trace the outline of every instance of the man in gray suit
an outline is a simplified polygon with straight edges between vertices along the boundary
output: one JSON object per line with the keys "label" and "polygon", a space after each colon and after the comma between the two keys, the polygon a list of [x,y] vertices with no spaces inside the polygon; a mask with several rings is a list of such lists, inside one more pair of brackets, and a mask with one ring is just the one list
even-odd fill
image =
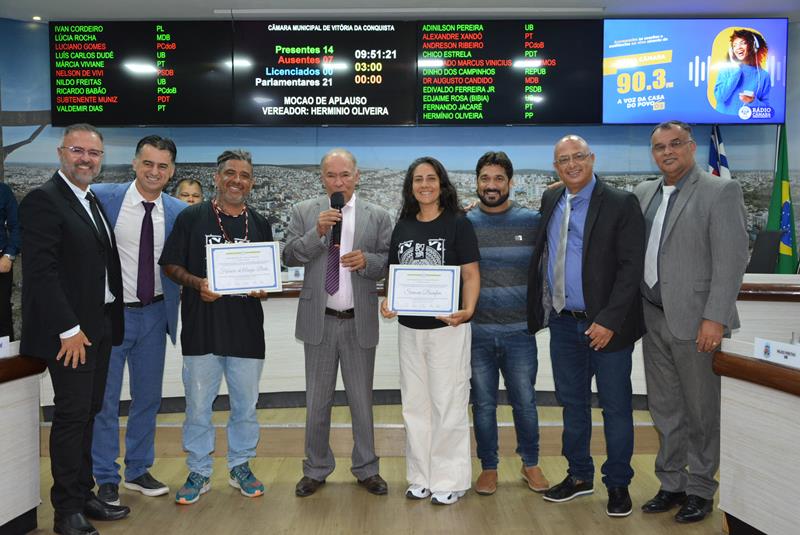
{"label": "man in gray suit", "polygon": [[[330,421],[339,364],[351,413],[354,443],[351,472],[369,492],[380,495],[387,494],[387,484],[379,474],[379,461],[374,449],[372,395],[375,349],[378,342],[378,298],[375,282],[385,277],[392,226],[388,211],[357,197],[354,192],[360,178],[355,157],[346,149],[332,149],[321,160],[321,179],[328,196],[305,201],[293,207],[282,258],[287,266],[305,266],[305,275],[299,301],[295,336],[304,342],[306,378],[306,415],[304,475],[296,487],[296,495],[302,497],[312,495],[334,470],[335,462],[329,443]],[[330,196],[338,192],[343,196],[344,206],[340,209],[332,208]]]}
{"label": "man in gray suit", "polygon": [[663,174],[662,178],[641,183],[634,189],[646,219],[647,237],[644,278],[641,288],[644,299],[644,314],[647,332],[643,339],[644,362],[650,411],[661,440],[654,468],[662,486],[655,497],[641,507],[645,513],[665,512],[681,504],[675,520],[684,523],[703,520],[713,508],[713,497],[717,488],[715,477],[719,462],[720,380],[712,371],[712,356],[724,337],[740,325],[735,305],[748,257],[748,246],[742,190],[738,182],[713,176],[700,168],[695,161],[696,144],[689,125],[678,121],[670,121],[658,125],[651,134],[651,148],[654,160]]}

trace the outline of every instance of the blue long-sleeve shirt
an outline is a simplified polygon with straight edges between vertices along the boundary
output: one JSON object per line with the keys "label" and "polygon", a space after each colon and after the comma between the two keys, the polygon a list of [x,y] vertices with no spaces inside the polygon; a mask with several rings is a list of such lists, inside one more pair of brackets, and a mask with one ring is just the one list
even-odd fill
{"label": "blue long-sleeve shirt", "polygon": [[[586,307],[583,292],[582,262],[583,248],[583,233],[589,205],[596,182],[597,177],[593,176],[591,181],[572,198],[568,231],[565,264],[565,309],[575,311],[585,311]],[[548,280],[550,288],[554,288],[554,271],[557,255],[559,239],[563,215],[567,200],[567,192],[566,188],[549,220],[547,231],[548,248],[550,252],[548,260]]]}
{"label": "blue long-sleeve shirt", "polygon": [[0,182],[0,223],[0,250],[3,254],[7,254],[15,256],[19,253],[21,239],[18,215],[18,203],[10,187],[6,184]]}
{"label": "blue long-sleeve shirt", "polygon": [[[723,113],[736,115],[742,106],[746,105],[750,107],[769,107],[769,94],[771,87],[770,75],[767,71],[755,66],[741,64],[734,68],[720,69],[714,89],[714,93],[717,100],[716,110]],[[753,92],[754,100],[750,103],[746,104],[740,99],[739,94],[746,89]]]}

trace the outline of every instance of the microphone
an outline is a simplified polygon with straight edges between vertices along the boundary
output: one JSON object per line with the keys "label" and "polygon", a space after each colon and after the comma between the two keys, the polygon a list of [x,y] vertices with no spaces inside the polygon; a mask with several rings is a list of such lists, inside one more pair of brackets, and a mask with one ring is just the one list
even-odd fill
{"label": "microphone", "polygon": [[[332,209],[336,209],[340,211],[345,206],[345,202],[343,193],[338,191],[332,193],[330,197],[330,204]],[[340,246],[341,236],[341,230],[342,222],[338,221],[333,227],[331,231],[331,243],[336,246]]]}

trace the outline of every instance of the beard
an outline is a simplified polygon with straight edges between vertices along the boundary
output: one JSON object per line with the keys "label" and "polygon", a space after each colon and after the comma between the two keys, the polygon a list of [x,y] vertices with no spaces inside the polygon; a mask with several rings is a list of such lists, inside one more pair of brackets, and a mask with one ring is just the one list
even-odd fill
{"label": "beard", "polygon": [[[493,208],[501,205],[505,203],[508,199],[510,195],[510,192],[508,192],[504,195],[501,194],[499,190],[493,189],[488,190],[484,190],[483,194],[476,192],[480,200],[485,206]],[[488,200],[485,195],[489,192],[495,193],[499,195],[498,199],[492,200]]]}

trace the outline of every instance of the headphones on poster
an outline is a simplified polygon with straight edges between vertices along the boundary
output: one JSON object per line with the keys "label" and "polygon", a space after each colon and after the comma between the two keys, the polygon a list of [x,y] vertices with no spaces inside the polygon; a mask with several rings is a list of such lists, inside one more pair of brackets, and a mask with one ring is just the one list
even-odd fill
{"label": "headphones on poster", "polygon": [[[750,32],[752,36],[753,40],[752,45],[753,51],[753,55],[755,56],[760,47],[760,43],[758,38],[755,32]],[[729,48],[729,57],[733,62],[735,57],[732,44]]]}

